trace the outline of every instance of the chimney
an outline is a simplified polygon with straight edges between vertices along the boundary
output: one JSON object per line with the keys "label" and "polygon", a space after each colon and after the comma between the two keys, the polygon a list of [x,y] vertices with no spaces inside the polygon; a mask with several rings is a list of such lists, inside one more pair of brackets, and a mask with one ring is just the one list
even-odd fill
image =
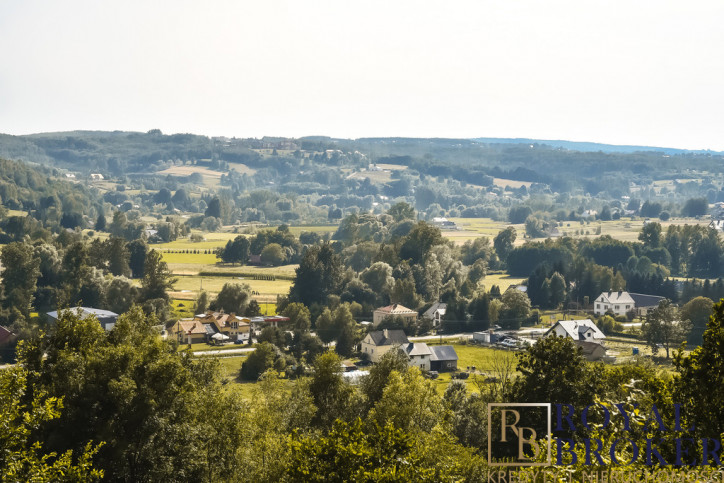
{"label": "chimney", "polygon": [[388,329],[383,329],[383,336],[386,338],[388,338]]}

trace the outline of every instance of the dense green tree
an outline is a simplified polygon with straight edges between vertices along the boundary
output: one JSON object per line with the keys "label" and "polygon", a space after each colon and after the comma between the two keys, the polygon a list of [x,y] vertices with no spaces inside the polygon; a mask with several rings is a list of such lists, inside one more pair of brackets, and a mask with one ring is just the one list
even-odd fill
{"label": "dense green tree", "polygon": [[502,309],[500,314],[499,323],[502,327],[512,329],[518,329],[524,320],[528,318],[530,311],[530,300],[526,294],[518,290],[510,289],[503,294],[501,299],[502,303]]}
{"label": "dense green tree", "polygon": [[287,305],[281,312],[282,315],[290,319],[290,325],[295,334],[300,334],[308,332],[311,326],[311,318],[309,309],[303,304],[294,302]]}
{"label": "dense green tree", "polygon": [[357,326],[353,316],[350,310],[349,304],[345,303],[335,309],[333,320],[334,328],[338,328],[339,334],[336,339],[335,352],[344,357],[350,357],[354,351],[354,347],[358,341],[357,338]]}
{"label": "dense green tree", "polygon": [[280,245],[276,243],[272,243],[265,246],[261,253],[261,257],[262,263],[269,265],[276,266],[283,264],[285,261],[285,256],[284,251]]}
{"label": "dense green tree", "polygon": [[108,479],[116,481],[173,481],[181,475],[196,480],[201,479],[206,469],[202,461],[188,458],[189,452],[198,449],[201,442],[195,429],[206,416],[196,408],[206,407],[205,397],[220,390],[212,361],[192,361],[188,355],[176,353],[161,339],[153,328],[157,321],[145,317],[138,307],[119,317],[112,332],[107,334],[94,318],[81,319],[70,310],[62,314],[53,334],[30,341],[19,354],[19,362],[33,374],[32,383],[51,397],[63,398],[63,410],[59,417],[43,425],[39,432],[48,450],[63,453],[70,450],[79,455],[86,449],[89,441],[95,445],[103,442],[95,461]]}
{"label": "dense green tree", "polygon": [[257,339],[259,343],[263,342],[267,342],[274,345],[280,349],[284,349],[286,345],[285,337],[285,333],[278,327],[268,326],[263,328]]}
{"label": "dense green tree", "polygon": [[218,197],[214,197],[214,198],[210,200],[204,214],[207,217],[221,218],[221,202]]}
{"label": "dense green tree", "polygon": [[672,399],[683,406],[686,424],[696,428],[695,433],[697,437],[706,437],[718,440],[724,432],[724,405],[720,402],[724,401],[724,386],[721,382],[724,378],[724,360],[722,356],[724,344],[724,302],[719,302],[713,306],[713,311],[703,335],[702,345],[696,348],[688,355],[678,351],[675,353],[674,362],[678,375],[676,379]]}
{"label": "dense green tree", "polygon": [[657,248],[661,245],[662,241],[662,229],[661,225],[657,222],[647,222],[643,227],[639,234],[638,239],[643,242],[646,247]]}
{"label": "dense green tree", "polygon": [[94,229],[97,231],[105,231],[106,227],[106,221],[105,214],[101,211],[98,216],[95,224]]}
{"label": "dense green tree", "polygon": [[315,303],[324,303],[328,295],[336,293],[340,285],[342,274],[342,264],[339,256],[333,250],[328,243],[319,247],[311,247],[305,252],[299,266],[296,270],[296,276],[290,291],[290,301],[301,302],[308,307]]}
{"label": "dense green tree", "polygon": [[147,254],[144,266],[144,274],[141,283],[142,289],[141,293],[143,300],[158,299],[171,300],[166,290],[173,290],[173,285],[177,279],[173,278],[166,262],[163,261],[161,253],[155,250],[152,250]]}
{"label": "dense green tree", "polygon": [[674,346],[686,340],[688,335],[691,330],[691,322],[688,320],[679,320],[679,315],[676,308],[668,299],[663,299],[656,308],[647,312],[646,319],[641,328],[642,335],[651,349],[653,353],[657,353],[660,346],[666,350],[666,358],[668,359],[670,355],[670,349]]}
{"label": "dense green tree", "polygon": [[405,220],[415,220],[415,212],[413,207],[408,204],[404,202],[399,202],[392,206],[391,206],[387,213],[392,216],[395,221],[398,222]]}
{"label": "dense green tree", "polygon": [[[417,482],[462,481],[467,477],[472,481],[482,478],[482,473],[471,477],[462,467],[461,462],[474,459],[471,454],[462,454],[461,448],[453,447],[434,435],[415,436],[389,423],[382,427],[373,424],[370,430],[359,419],[350,423],[337,421],[329,433],[323,436],[305,436],[295,434],[290,441],[291,460],[287,467],[287,476],[293,481],[315,482],[378,481],[413,481]],[[436,444],[438,452],[434,450]]]}
{"label": "dense green tree", "polygon": [[119,314],[121,314],[129,310],[134,303],[138,300],[139,294],[138,287],[134,286],[133,282],[125,277],[121,276],[119,277],[114,277],[108,284],[105,295],[108,309]]}
{"label": "dense green tree", "polygon": [[468,311],[470,315],[470,329],[474,331],[480,331],[487,330],[490,326],[489,312],[491,299],[488,293],[480,294],[473,298],[468,306]]}
{"label": "dense green tree", "polygon": [[145,240],[141,239],[137,239],[128,243],[127,247],[129,252],[129,265],[131,272],[133,278],[142,278],[144,275],[144,268],[148,251],[148,246]]}
{"label": "dense green tree", "polygon": [[326,352],[316,357],[314,361],[312,378],[309,384],[309,389],[317,409],[313,422],[318,426],[324,428],[330,428],[336,419],[348,420],[356,411],[353,401],[355,390],[342,376],[343,371],[340,356],[332,352]]}
{"label": "dense green tree", "polygon": [[2,275],[2,292],[4,296],[3,307],[8,308],[16,308],[25,318],[29,317],[38,278],[40,274],[39,267],[41,262],[34,254],[33,248],[29,245],[18,242],[13,242],[3,247],[0,256],[0,263],[3,268]]}
{"label": "dense green tree", "polygon": [[0,370],[0,419],[3,423],[3,429],[0,433],[0,480],[5,481],[55,481],[59,482],[100,481],[103,475],[103,470],[94,469],[92,459],[100,447],[89,442],[78,453],[70,449],[60,454],[47,451],[42,441],[37,440],[37,431],[44,423],[60,418],[63,408],[62,398],[51,397],[41,388],[29,381],[27,370],[17,367]]}
{"label": "dense green tree", "polygon": [[251,289],[248,284],[229,283],[225,283],[218,295],[211,305],[214,310],[223,310],[227,313],[241,314],[246,306],[249,302],[250,298]]}
{"label": "dense green tree", "polygon": [[395,280],[394,285],[390,294],[390,303],[398,303],[413,310],[415,310],[422,305],[423,301],[416,291],[415,281],[411,274],[404,278]]}
{"label": "dense green tree", "polygon": [[564,277],[560,273],[556,272],[550,277],[550,306],[554,308],[558,308],[562,304],[565,299],[566,295],[566,283]]}
{"label": "dense green tree", "polygon": [[705,198],[692,198],[687,200],[682,210],[682,216],[691,217],[704,216],[708,211],[708,200]]}
{"label": "dense green tree", "polygon": [[511,389],[512,400],[519,402],[545,402],[571,404],[575,407],[584,407],[592,403],[596,395],[601,393],[602,375],[600,368],[589,367],[580,349],[571,338],[550,336],[540,339],[526,351],[518,354],[517,370],[522,375],[516,380]]}
{"label": "dense green tree", "polygon": [[693,326],[689,337],[689,341],[695,344],[700,344],[702,341],[702,336],[711,315],[714,302],[707,297],[699,296],[691,300],[682,306],[679,310],[679,320],[689,320]]}
{"label": "dense green tree", "polygon": [[281,358],[282,356],[278,349],[272,344],[268,342],[261,342],[251,354],[246,359],[243,363],[240,372],[241,379],[249,381],[255,381],[265,372],[273,368],[276,360]]}
{"label": "dense green tree", "polygon": [[113,219],[109,227],[109,231],[113,236],[120,237],[124,237],[126,233],[128,222],[126,215],[123,211],[117,210],[113,214]]}
{"label": "dense green tree", "polygon": [[494,247],[498,257],[501,262],[505,263],[509,254],[514,247],[514,243],[517,237],[517,233],[514,227],[509,227],[499,232],[494,239]]}
{"label": "dense green tree", "polygon": [[123,276],[127,277],[131,275],[129,260],[130,255],[128,250],[126,241],[124,239],[116,237],[110,237],[107,242],[108,264],[108,268],[111,273],[116,276]]}
{"label": "dense green tree", "polygon": [[229,240],[224,248],[219,250],[216,257],[220,257],[225,263],[235,263],[244,264],[248,260],[250,251],[250,243],[247,237],[240,235],[233,240]]}
{"label": "dense green tree", "polygon": [[445,409],[433,383],[422,375],[419,369],[414,366],[402,373],[395,371],[391,372],[380,399],[369,413],[369,418],[379,424],[390,422],[396,426],[407,431],[416,431],[429,432],[445,419]]}
{"label": "dense green tree", "polygon": [[527,218],[532,214],[531,208],[527,206],[520,205],[511,208],[509,212],[508,219],[512,224],[520,224],[524,223]]}
{"label": "dense green tree", "polygon": [[208,294],[205,290],[201,290],[198,295],[195,304],[194,310],[196,314],[201,314],[205,313],[209,305],[209,301]]}
{"label": "dense green tree", "polygon": [[419,221],[414,227],[410,233],[403,240],[400,250],[400,258],[404,260],[410,259],[412,263],[419,263],[423,261],[430,250],[433,246],[443,244],[444,242],[440,230],[436,227],[430,225],[423,221]]}
{"label": "dense green tree", "polygon": [[363,378],[360,384],[363,393],[367,399],[367,404],[369,408],[373,407],[382,397],[385,388],[389,382],[390,374],[395,371],[401,374],[407,371],[409,362],[408,355],[401,349],[398,348],[388,351],[381,357],[377,364],[372,366],[367,376]]}

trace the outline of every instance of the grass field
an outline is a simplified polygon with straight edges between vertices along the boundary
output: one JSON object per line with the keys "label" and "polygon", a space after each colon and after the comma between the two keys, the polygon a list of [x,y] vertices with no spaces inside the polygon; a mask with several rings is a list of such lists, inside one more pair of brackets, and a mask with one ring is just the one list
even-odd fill
{"label": "grass field", "polygon": [[232,240],[240,234],[236,233],[219,232],[209,233],[203,233],[196,231],[204,236],[204,240],[199,242],[194,242],[186,238],[181,238],[171,242],[155,244],[151,245],[151,248],[162,249],[211,249],[225,246],[228,240]]}
{"label": "grass field", "polygon": [[526,280],[526,278],[522,278],[512,277],[506,274],[497,273],[499,274],[488,274],[482,281],[488,291],[492,285],[497,285],[500,289],[501,294],[505,292],[510,285],[514,285],[519,284]]}
{"label": "grass field", "polygon": [[276,296],[280,294],[284,295],[288,293],[290,287],[292,282],[288,280],[254,280],[248,277],[215,277],[181,276],[174,285],[174,291],[169,293],[173,299],[188,300],[194,300],[200,290],[204,290],[214,295],[220,291],[224,284],[229,283],[233,283],[248,284],[252,290],[260,294],[251,296],[259,302],[276,302]]}
{"label": "grass field", "polygon": [[242,163],[232,162],[228,162],[229,168],[230,170],[233,169],[240,174],[245,174],[252,175],[256,173],[256,170]]}
{"label": "grass field", "polygon": [[161,175],[169,175],[183,177],[196,173],[201,175],[206,186],[218,186],[220,178],[223,173],[219,171],[212,170],[204,166],[182,165],[184,166],[173,166],[157,173]]}

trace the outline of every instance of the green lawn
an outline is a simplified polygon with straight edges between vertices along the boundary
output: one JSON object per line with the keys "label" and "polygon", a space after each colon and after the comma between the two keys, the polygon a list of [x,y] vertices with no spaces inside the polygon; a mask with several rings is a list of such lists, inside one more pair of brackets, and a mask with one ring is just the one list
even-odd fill
{"label": "green lawn", "polygon": [[276,302],[276,297],[278,294],[283,295],[287,294],[291,286],[292,282],[288,280],[254,280],[249,277],[215,277],[181,276],[174,285],[174,291],[170,293],[172,298],[184,300],[194,300],[201,289],[214,294],[218,293],[226,283],[231,283],[248,284],[252,289],[260,294],[251,296],[259,302]]}
{"label": "green lawn", "polygon": [[497,285],[500,289],[501,294],[505,292],[510,285],[520,284],[527,279],[525,278],[512,277],[504,273],[500,273],[496,274],[488,274],[481,282],[486,288],[488,291],[493,285]]}
{"label": "green lawn", "polygon": [[[453,345],[458,356],[458,371],[464,371],[469,367],[475,367],[477,372],[485,373],[490,375],[494,373],[494,361],[497,359],[509,359],[516,363],[515,352],[470,344],[458,344],[460,343],[447,344],[444,340],[442,345]],[[452,373],[440,373],[439,377],[433,381],[437,390],[440,394],[444,393],[452,379]],[[471,378],[464,381],[468,384],[468,391],[477,390]],[[428,345],[439,345],[439,342],[427,342]]]}

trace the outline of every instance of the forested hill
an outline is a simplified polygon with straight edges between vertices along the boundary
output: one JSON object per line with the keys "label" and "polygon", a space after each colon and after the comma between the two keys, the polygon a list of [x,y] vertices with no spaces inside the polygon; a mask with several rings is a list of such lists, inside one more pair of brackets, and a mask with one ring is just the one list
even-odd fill
{"label": "forested hill", "polygon": [[0,158],[0,205],[10,209],[25,211],[40,209],[47,210],[52,207],[58,211],[58,217],[65,212],[72,213],[88,214],[94,205],[102,203],[97,193],[88,188],[84,184],[71,182],[60,178],[62,175],[58,170],[44,166],[33,166],[23,163]]}
{"label": "forested hill", "polygon": [[[620,153],[613,146],[566,144],[580,151],[531,140],[411,138],[379,138],[341,139],[319,136],[296,138],[269,137],[248,139],[179,134],[167,135],[156,129],[144,133],[134,132],[79,131],[18,136],[0,135],[0,157],[48,166],[90,182],[93,173],[94,186],[104,191],[104,200],[119,208],[123,203],[156,213],[155,205],[163,205],[162,212],[169,215],[179,210],[203,214],[207,201],[218,195],[229,208],[219,219],[225,224],[250,221],[315,223],[338,220],[347,214],[372,211],[381,213],[395,201],[411,202],[425,217],[484,217],[521,223],[526,220],[508,215],[520,204],[540,218],[556,217],[557,221],[572,220],[587,210],[625,214],[633,214],[649,200],[659,208],[641,216],[706,214],[683,210],[688,200],[695,198],[710,203],[724,200],[724,155],[707,152],[662,152],[655,149]],[[182,201],[170,203],[166,191],[177,192],[181,188],[196,205]]]}
{"label": "forested hill", "polygon": [[[707,169],[724,159],[720,153],[651,147],[627,146],[528,139],[482,138],[472,139],[412,138],[381,138],[339,139],[319,136],[294,139],[267,137],[256,139],[209,137],[191,134],[164,135],[157,129],[146,133],[117,131],[74,131],[16,136],[0,134],[0,157],[53,165],[82,172],[97,171],[121,176],[125,173],[162,170],[171,161],[209,160],[263,167],[264,154],[285,158],[304,153],[342,152],[363,154],[366,160],[383,162],[390,158],[397,163],[423,169],[430,164],[449,166],[475,166],[489,170],[491,175],[507,174],[518,167],[539,166],[538,175],[545,174],[555,178],[561,169],[570,174],[570,167],[577,168],[578,174],[585,175],[594,170],[598,172],[624,171],[645,172],[651,169],[673,169],[683,160],[688,168]],[[520,181],[542,181],[529,179],[530,175]],[[675,159],[661,156],[675,155]],[[436,171],[445,175],[443,168]]]}
{"label": "forested hill", "polygon": [[707,154],[722,155],[724,152],[719,152],[708,150],[691,150],[666,147],[643,146],[631,145],[615,145],[591,142],[579,142],[560,140],[542,140],[526,138],[475,138],[474,140],[481,143],[494,144],[535,144],[542,145],[574,151],[589,152],[620,153],[653,152],[671,154]]}

